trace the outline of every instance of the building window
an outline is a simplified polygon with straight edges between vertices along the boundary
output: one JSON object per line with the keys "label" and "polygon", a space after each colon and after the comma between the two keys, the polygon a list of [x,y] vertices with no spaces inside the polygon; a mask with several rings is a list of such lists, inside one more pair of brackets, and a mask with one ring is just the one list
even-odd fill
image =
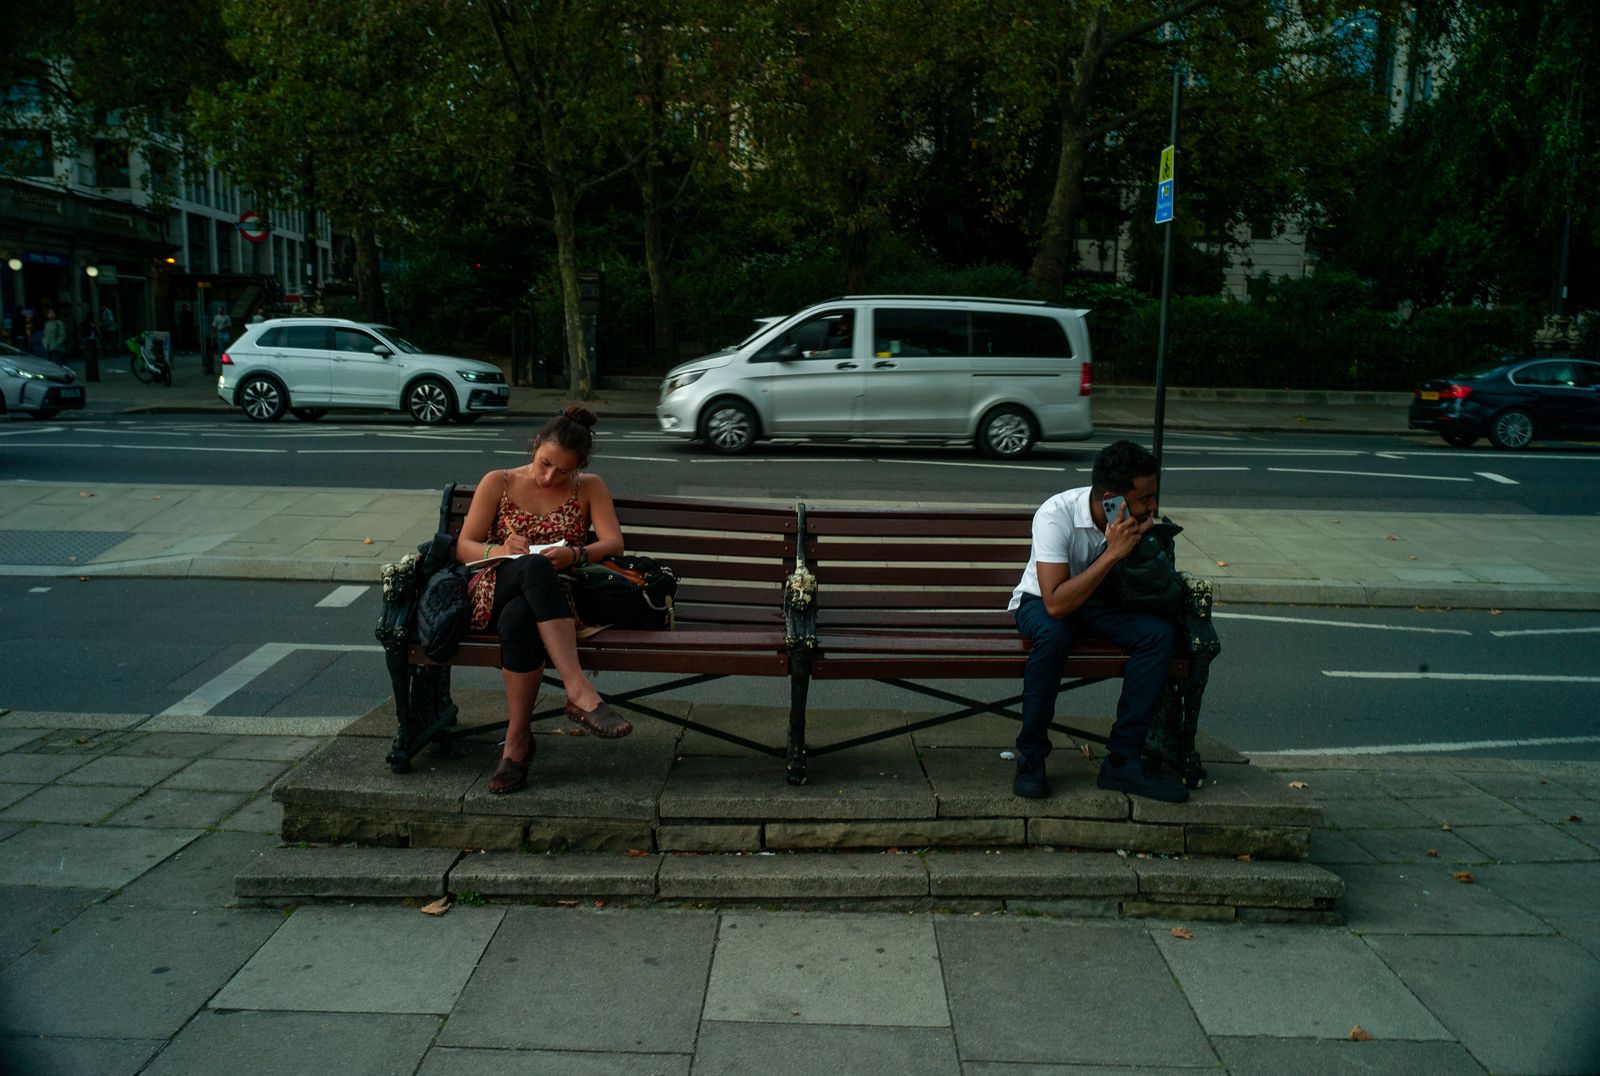
{"label": "building window", "polygon": [[94,185],[105,189],[128,189],[130,185],[129,154],[126,147],[114,142],[101,140],[94,144]]}
{"label": "building window", "polygon": [[170,198],[177,196],[177,170],[173,156],[163,151],[153,151],[148,159],[149,190],[152,194]]}
{"label": "building window", "polygon": [[52,178],[54,169],[50,138],[48,132],[8,130],[0,133],[0,169],[15,175],[37,178]]}

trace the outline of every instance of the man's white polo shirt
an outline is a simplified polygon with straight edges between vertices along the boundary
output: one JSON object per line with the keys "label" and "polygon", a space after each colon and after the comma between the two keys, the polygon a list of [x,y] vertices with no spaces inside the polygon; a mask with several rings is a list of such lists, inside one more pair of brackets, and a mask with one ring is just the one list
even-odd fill
{"label": "man's white polo shirt", "polygon": [[1043,503],[1033,517],[1030,559],[1018,585],[1012,594],[1006,610],[1015,612],[1025,594],[1042,597],[1037,576],[1037,562],[1068,564],[1070,575],[1078,575],[1100,556],[1106,545],[1105,536],[1093,520],[1090,507],[1092,487],[1084,486],[1064,491]]}

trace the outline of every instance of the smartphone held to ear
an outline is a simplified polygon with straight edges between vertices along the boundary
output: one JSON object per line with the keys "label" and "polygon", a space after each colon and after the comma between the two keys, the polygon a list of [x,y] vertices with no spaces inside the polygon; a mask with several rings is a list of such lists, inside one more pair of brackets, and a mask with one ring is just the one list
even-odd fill
{"label": "smartphone held to ear", "polygon": [[1104,511],[1107,525],[1116,522],[1124,507],[1124,499],[1121,495],[1102,500],[1102,507]]}

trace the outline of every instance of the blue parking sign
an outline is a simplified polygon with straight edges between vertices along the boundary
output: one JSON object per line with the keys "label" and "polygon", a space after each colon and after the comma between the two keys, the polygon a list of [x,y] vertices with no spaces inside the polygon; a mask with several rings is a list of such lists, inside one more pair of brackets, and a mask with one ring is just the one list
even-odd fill
{"label": "blue parking sign", "polygon": [[1157,201],[1154,221],[1158,224],[1172,222],[1174,214],[1174,180],[1167,180],[1158,184],[1157,193]]}

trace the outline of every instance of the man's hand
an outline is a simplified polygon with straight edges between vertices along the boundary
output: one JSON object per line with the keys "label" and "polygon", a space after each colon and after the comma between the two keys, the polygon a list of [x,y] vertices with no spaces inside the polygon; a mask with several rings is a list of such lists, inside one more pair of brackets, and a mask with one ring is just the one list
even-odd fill
{"label": "man's hand", "polygon": [[1107,547],[1104,555],[1113,563],[1125,558],[1136,548],[1141,538],[1153,523],[1153,516],[1142,522],[1128,516],[1125,505],[1119,513],[1117,519],[1109,523],[1105,532]]}

